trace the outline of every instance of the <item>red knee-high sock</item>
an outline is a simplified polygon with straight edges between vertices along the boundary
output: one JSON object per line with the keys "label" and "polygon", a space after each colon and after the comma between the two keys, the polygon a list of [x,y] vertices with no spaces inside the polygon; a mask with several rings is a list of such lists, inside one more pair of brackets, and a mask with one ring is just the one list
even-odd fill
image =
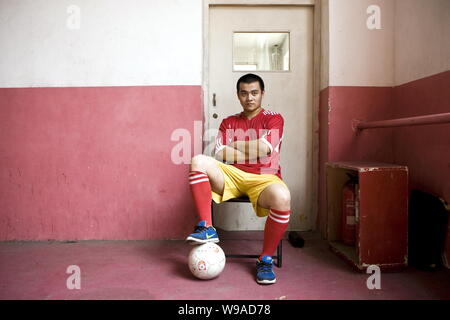
{"label": "red knee-high sock", "polygon": [[206,220],[207,227],[212,225],[211,203],[212,197],[211,191],[211,187],[208,176],[204,173],[199,171],[191,171],[189,174],[189,181],[191,190],[197,211],[200,220]]}
{"label": "red knee-high sock", "polygon": [[272,256],[274,253],[288,226],[289,219],[290,215],[290,210],[284,211],[274,209],[270,209],[270,212],[265,224],[264,234],[263,251],[260,256],[260,260],[264,256]]}

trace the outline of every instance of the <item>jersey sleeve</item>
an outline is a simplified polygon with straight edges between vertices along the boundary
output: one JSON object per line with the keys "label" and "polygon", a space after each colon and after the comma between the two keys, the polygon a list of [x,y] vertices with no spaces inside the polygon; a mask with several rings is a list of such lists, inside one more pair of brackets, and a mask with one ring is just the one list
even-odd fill
{"label": "jersey sleeve", "polygon": [[274,151],[279,152],[279,147],[281,143],[283,136],[284,120],[281,114],[271,115],[268,121],[266,126],[266,130],[267,130],[261,138],[262,141],[268,145],[271,154]]}
{"label": "jersey sleeve", "polygon": [[214,154],[216,154],[223,149],[224,149],[227,144],[226,129],[226,122],[227,121],[223,120],[220,125],[218,133],[215,140],[215,147]]}

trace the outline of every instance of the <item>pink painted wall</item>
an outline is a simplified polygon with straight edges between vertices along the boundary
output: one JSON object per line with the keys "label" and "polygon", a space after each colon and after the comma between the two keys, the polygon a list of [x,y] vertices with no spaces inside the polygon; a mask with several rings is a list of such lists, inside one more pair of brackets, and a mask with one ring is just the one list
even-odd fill
{"label": "pink painted wall", "polygon": [[130,87],[5,88],[0,89],[0,208],[0,240],[36,240],[123,239],[127,240],[183,238],[195,222],[192,203],[186,178],[188,164],[176,165],[171,162],[171,147],[177,143],[169,140],[174,129],[185,128],[193,132],[194,120],[202,121],[201,86],[134,86]]}
{"label": "pink painted wall", "polygon": [[389,129],[378,132],[370,132],[368,131],[357,134],[353,131],[351,124],[353,119],[375,120],[388,119],[392,118],[391,98],[392,100],[392,88],[388,87],[352,87],[336,86],[329,89],[330,94],[329,131],[329,146],[332,146],[329,151],[329,157],[335,161],[345,161],[349,160],[360,161],[375,161],[388,162],[393,160],[393,152],[392,147],[388,142],[391,140],[393,131]]}
{"label": "pink painted wall", "polygon": [[[410,186],[416,188],[436,194],[450,202],[450,124],[433,125],[399,128],[394,131],[393,142],[395,159],[398,163],[408,165],[411,171]],[[394,118],[450,112],[450,71],[417,80],[395,87],[393,94]]]}
{"label": "pink painted wall", "polygon": [[320,128],[319,138],[320,142],[320,173],[319,185],[320,195],[319,212],[317,224],[324,236],[326,221],[325,163],[339,161],[371,161],[392,163],[394,156],[392,141],[392,129],[376,132],[367,131],[355,134],[351,125],[353,119],[375,120],[390,119],[393,113],[391,108],[392,94],[392,88],[387,87],[332,86],[321,91],[319,112]]}
{"label": "pink painted wall", "polygon": [[[410,187],[426,191],[444,199],[450,204],[450,124],[435,125],[399,128],[395,130],[393,143],[395,160],[397,163],[407,165],[410,171]],[[393,93],[394,117],[403,117],[450,112],[450,71],[410,82],[396,87]],[[450,220],[449,219],[445,253],[450,262]]]}

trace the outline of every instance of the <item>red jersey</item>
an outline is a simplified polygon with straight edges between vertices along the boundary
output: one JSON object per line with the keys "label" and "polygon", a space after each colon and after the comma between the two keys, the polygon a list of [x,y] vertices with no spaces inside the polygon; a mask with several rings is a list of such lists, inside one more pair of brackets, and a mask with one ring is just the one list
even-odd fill
{"label": "red jersey", "polygon": [[246,141],[260,139],[267,144],[270,150],[268,156],[253,160],[249,160],[230,164],[246,172],[257,174],[274,174],[281,178],[280,156],[280,152],[283,135],[284,120],[281,114],[267,110],[262,109],[256,116],[249,120],[243,112],[228,117],[223,120],[219,128],[219,132],[216,138],[215,153],[217,153],[228,145],[235,141]]}

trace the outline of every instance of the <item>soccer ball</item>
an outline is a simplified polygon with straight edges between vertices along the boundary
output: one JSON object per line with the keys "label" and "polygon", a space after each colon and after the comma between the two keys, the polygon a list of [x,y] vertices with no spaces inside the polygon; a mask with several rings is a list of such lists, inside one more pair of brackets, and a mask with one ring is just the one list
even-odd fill
{"label": "soccer ball", "polygon": [[226,259],[225,255],[221,247],[214,243],[207,243],[200,245],[196,246],[190,251],[188,260],[189,268],[193,275],[198,278],[205,280],[212,279],[216,277],[221,273],[224,268]]}

